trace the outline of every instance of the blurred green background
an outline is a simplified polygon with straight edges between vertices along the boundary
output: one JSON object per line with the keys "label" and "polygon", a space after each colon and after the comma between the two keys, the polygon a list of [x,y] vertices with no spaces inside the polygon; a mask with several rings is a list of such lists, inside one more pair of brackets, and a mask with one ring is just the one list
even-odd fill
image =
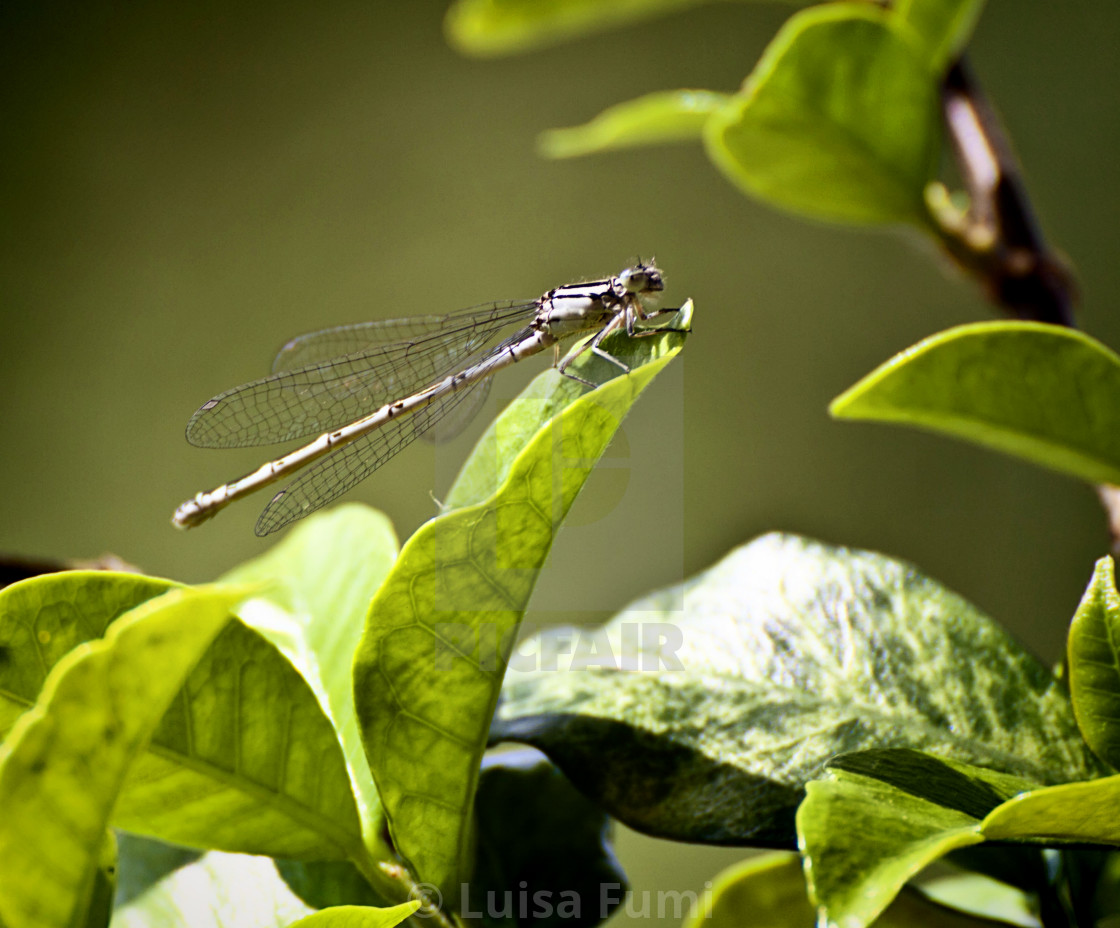
{"label": "blurred green background", "polygon": [[[266,372],[273,352],[291,335],[337,323],[450,310],[497,298],[533,297],[558,284],[614,272],[637,257],[655,256],[668,275],[667,305],[696,299],[695,333],[682,356],[645,394],[557,542],[530,621],[601,619],[644,591],[688,577],[758,533],[779,528],[906,557],[998,618],[1047,660],[1058,658],[1067,621],[1109,537],[1092,489],[998,455],[907,430],[830,422],[826,403],[882,360],[930,333],[993,314],[968,282],[954,278],[924,245],[899,236],[807,224],[746,200],[714,171],[698,146],[659,148],[552,164],[534,155],[539,130],[582,122],[609,105],[653,90],[692,86],[733,91],[791,8],[783,5],[718,4],[509,60],[470,61],[448,48],[441,31],[445,3],[13,3],[2,5],[3,196],[0,551],[30,556],[83,557],[111,551],[157,575],[204,581],[267,547],[251,530],[267,495],[234,507],[196,532],[176,533],[167,520],[181,499],[256,467],[265,454],[193,450],[182,437],[187,418],[209,396]],[[1111,307],[1120,269],[1111,244],[1120,198],[1115,159],[1120,123],[1114,88],[1120,7],[1084,0],[1055,4],[992,0],[973,43],[973,66],[1009,126],[1047,234],[1075,263],[1083,292],[1082,325],[1106,343],[1120,347],[1120,323]],[[350,495],[386,510],[403,540],[430,515],[485,421],[448,446],[415,445]],[[624,834],[620,850],[638,888],[695,888],[738,852],[669,847]],[[494,393],[508,399],[544,362],[504,377]]]}

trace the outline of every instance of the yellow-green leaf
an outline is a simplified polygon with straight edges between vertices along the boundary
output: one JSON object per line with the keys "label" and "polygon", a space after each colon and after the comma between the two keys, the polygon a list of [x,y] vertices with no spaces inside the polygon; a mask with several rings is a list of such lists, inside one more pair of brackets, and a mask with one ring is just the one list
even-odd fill
{"label": "yellow-green leaf", "polygon": [[567,158],[616,149],[679,141],[700,140],[705,121],[731,99],[728,95],[704,90],[677,90],[653,93],[610,107],[584,125],[550,130],[541,135],[538,145],[543,155],[554,158]]}
{"label": "yellow-green leaf", "polygon": [[337,906],[322,910],[292,923],[288,928],[393,928],[413,914],[422,904],[418,901],[413,901],[387,908],[377,908],[361,906]]}
{"label": "yellow-green leaf", "polygon": [[245,595],[245,589],[225,587],[174,590],[140,605],[113,623],[103,639],[84,643],[66,654],[52,669],[36,706],[21,716],[0,750],[0,871],[0,922],[10,928],[67,926],[89,903],[110,817],[126,776],[192,668],[233,615],[231,611]]}
{"label": "yellow-green leaf", "polygon": [[1107,556],[1097,562],[1092,580],[1079,605],[1070,628],[1067,652],[1069,663],[1069,683],[1075,716],[1083,737],[1096,754],[1114,767],[1120,767],[1120,596],[1115,583],[1115,569],[1113,559]]}
{"label": "yellow-green leaf", "polygon": [[1042,788],[1016,796],[993,810],[982,822],[982,832],[986,840],[1056,840],[1083,843],[1120,845],[1120,775],[1093,780]]}
{"label": "yellow-green leaf", "polygon": [[1120,356],[1089,336],[1067,328],[1031,322],[989,322],[960,326],[932,336],[895,356],[834,400],[829,410],[834,417],[906,424],[962,438],[1092,482],[1120,483]]}
{"label": "yellow-green leaf", "polygon": [[923,191],[935,175],[940,149],[940,116],[936,82],[921,49],[889,12],[872,4],[844,2],[820,5],[792,16],[771,43],[737,96],[705,124],[705,139],[710,158],[738,187],[778,207],[818,218],[841,222],[930,224]]}
{"label": "yellow-green leaf", "polygon": [[[456,508],[424,525],[406,544],[394,569],[374,599],[354,666],[355,700],[365,748],[391,825],[395,846],[412,865],[419,879],[450,890],[466,878],[471,860],[470,812],[489,726],[509,651],[540,569],[566,513],[633,402],[684,343],[684,334],[670,332],[631,340],[620,334],[603,345],[632,368],[628,375],[588,352],[571,369],[590,380],[613,378],[587,393],[583,385],[549,370],[529,386],[530,399],[512,404],[483,438],[448,499]],[[684,307],[676,320],[681,329],[688,325]]]}
{"label": "yellow-green leaf", "polygon": [[462,52],[480,56],[494,56],[518,53],[563,42],[579,36],[616,27],[678,9],[701,5],[706,0],[456,0],[447,13],[444,26],[449,40]]}
{"label": "yellow-green leaf", "polygon": [[928,51],[930,64],[935,71],[940,71],[962,53],[978,20],[985,0],[898,0],[894,5],[895,14],[918,35]]}

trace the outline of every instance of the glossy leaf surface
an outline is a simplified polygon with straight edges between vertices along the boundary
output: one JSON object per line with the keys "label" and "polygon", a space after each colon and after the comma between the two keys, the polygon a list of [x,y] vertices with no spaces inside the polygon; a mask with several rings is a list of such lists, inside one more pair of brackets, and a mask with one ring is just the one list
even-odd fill
{"label": "glossy leaf surface", "polygon": [[508,677],[492,732],[495,740],[517,740],[543,750],[585,792],[628,826],[659,836],[691,841],[792,846],[793,816],[807,781],[820,776],[826,761],[837,754],[873,748],[908,747],[998,770],[1037,783],[1058,783],[1093,775],[1101,769],[1077,732],[1068,696],[1049,672],[986,616],[909,565],[866,551],[831,547],[793,536],[774,534],[759,538],[692,580],[635,602],[601,631],[569,630],[565,640],[554,630],[519,648],[519,653],[560,654],[565,661],[539,659],[540,670]]}
{"label": "glossy leaf surface", "polygon": [[1083,736],[1097,755],[1114,767],[1120,766],[1120,594],[1116,589],[1114,560],[1105,556],[1097,562],[1093,576],[1071,623],[1068,642],[1069,682],[1074,711]]}
{"label": "glossy leaf surface", "polygon": [[1027,322],[993,322],[964,325],[939,333],[896,355],[837,398],[829,409],[834,417],[906,424],[962,438],[1092,482],[1120,484],[1120,357],[1088,335],[1063,327]]}
{"label": "glossy leaf surface", "polygon": [[817,218],[850,223],[906,223],[929,226],[924,197],[925,186],[934,179],[940,144],[940,121],[936,83],[918,44],[888,11],[863,3],[827,3],[796,14],[780,30],[734,100],[704,125],[709,156],[737,186],[775,206]]}

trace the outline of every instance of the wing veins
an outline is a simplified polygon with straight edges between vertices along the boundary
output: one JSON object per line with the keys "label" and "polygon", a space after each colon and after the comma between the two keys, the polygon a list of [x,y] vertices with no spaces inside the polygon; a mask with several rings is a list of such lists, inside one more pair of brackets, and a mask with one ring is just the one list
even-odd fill
{"label": "wing veins", "polygon": [[486,378],[447,395],[340,448],[312,466],[275,496],[260,514],[255,530],[257,535],[264,536],[332,502],[369,476],[413,441],[431,428],[490,380]]}
{"label": "wing veins", "polygon": [[508,301],[499,303],[488,303],[447,314],[387,319],[336,326],[296,336],[283,346],[273,361],[272,373],[290,371],[375,347],[403,341],[414,341],[425,337],[460,329],[464,320],[477,324],[478,318],[506,317],[512,310],[512,318],[520,318],[524,310],[535,307],[538,301]]}
{"label": "wing veins", "polygon": [[[343,356],[270,375],[221,393],[198,410],[187,425],[187,439],[193,444],[205,447],[238,447],[283,442],[312,436],[339,427],[401,397],[416,392],[477,361],[495,349],[499,336],[513,325],[531,316],[537,303],[492,304],[482,310],[464,311],[437,318],[430,335],[376,344]],[[406,324],[417,320],[389,320]]]}

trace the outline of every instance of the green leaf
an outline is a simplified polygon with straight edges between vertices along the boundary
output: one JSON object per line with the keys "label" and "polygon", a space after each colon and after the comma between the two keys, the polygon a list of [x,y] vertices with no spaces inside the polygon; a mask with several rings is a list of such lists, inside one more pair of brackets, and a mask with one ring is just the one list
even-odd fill
{"label": "green leaf", "polygon": [[[721,872],[714,880],[710,891],[701,894],[698,906],[684,923],[684,928],[774,928],[811,928],[816,922],[816,909],[808,900],[801,862],[795,853],[771,852],[752,857]],[[876,928],[993,928],[1000,923],[968,917],[931,903],[915,892],[902,892],[875,923]]]}
{"label": "green leaf", "polygon": [[817,218],[850,223],[911,223],[926,227],[931,225],[924,199],[925,186],[934,179],[940,148],[940,118],[936,82],[909,30],[898,28],[891,12],[865,3],[829,3],[796,14],[780,30],[735,98],[704,126],[709,157],[737,186],[775,206]]}
{"label": "green leaf", "polygon": [[627,362],[623,347],[644,357],[628,375],[587,352],[572,369],[591,381],[607,367],[614,378],[583,396],[581,385],[550,370],[537,379],[522,402],[514,402],[483,437],[448,498],[451,505],[461,506],[427,523],[407,542],[391,574],[374,599],[355,663],[355,699],[365,747],[392,829],[394,844],[420,879],[450,891],[465,878],[471,862],[470,812],[488,727],[512,641],[555,534],[574,499],[636,397],[683,345],[683,334],[669,333],[637,339],[613,339],[607,349]]}
{"label": "green leaf", "polygon": [[372,848],[380,841],[383,820],[377,795],[361,743],[354,707],[351,667],[371,600],[397,558],[398,544],[388,519],[381,513],[359,504],[345,504],[303,521],[267,553],[236,568],[222,580],[235,583],[268,582],[267,597],[244,603],[238,613],[284,653],[320,698],[321,706],[333,721],[336,735],[341,741],[360,810],[367,844]]}
{"label": "green leaf", "polygon": [[[153,737],[151,749],[137,760],[118,802],[113,822],[125,828],[183,844],[286,856],[343,857],[361,850],[360,826],[337,735],[307,684],[271,643],[239,623],[231,623],[204,656]],[[243,569],[243,578],[269,579],[283,572],[296,618],[274,609],[271,618],[287,621],[295,651],[314,656],[301,663],[322,691],[325,679],[342,719],[349,700],[348,664],[357,636],[357,620],[384,571],[394,545],[381,517],[345,507],[306,530],[293,533],[280,550]],[[97,639],[119,614],[170,589],[169,582],[125,573],[70,572],[44,576],[12,585],[0,592],[0,728],[5,731],[39,694],[46,671],[80,643]],[[351,710],[349,724],[352,751],[365,769]],[[262,599],[244,607],[264,623]],[[368,773],[355,779],[375,798]],[[324,535],[337,533],[330,545]]]}
{"label": "green leaf", "polygon": [[1067,328],[1031,322],[989,322],[960,326],[933,336],[904,351],[868,375],[831,403],[830,413],[838,418],[902,423],[963,438],[1093,482],[1120,484],[1120,357],[1091,337]]}
{"label": "green leaf", "polygon": [[153,735],[151,749],[138,760],[121,795],[113,819],[120,828],[182,845],[300,859],[365,859],[360,821],[342,750],[333,727],[304,678],[272,644],[237,620],[221,633],[193,671]]}
{"label": "green leaf", "polygon": [[50,672],[36,707],[20,716],[0,751],[0,851],[0,919],[8,928],[66,926],[88,906],[109,820],[127,774],[193,666],[231,618],[231,609],[246,593],[239,588],[177,589],[138,606],[110,626],[103,639],[88,642],[64,655]]}
{"label": "green leaf", "polygon": [[753,928],[809,928],[815,923],[815,911],[808,899],[800,859],[795,853],[771,852],[751,857],[722,871],[714,879],[710,890],[700,895],[699,904],[693,908],[682,928],[736,928],[748,924]]}
{"label": "green leaf", "polygon": [[997,807],[983,820],[983,835],[989,840],[1017,839],[1021,840],[1062,841],[1096,844],[1120,845],[1120,775],[1083,782],[1069,783],[1024,793]]}
{"label": "green leaf", "polygon": [[[1025,791],[1022,780],[996,772],[909,752],[877,751],[834,759],[828,779],[808,786],[808,797],[797,813],[800,838],[819,901],[828,911],[830,923],[868,924],[910,877],[947,851],[985,841],[1120,843],[1116,812],[1120,804],[1120,777]],[[1031,871],[1030,848],[1001,848],[1019,854],[1021,877]],[[1011,918],[1017,913],[1004,894],[998,914]],[[966,817],[968,825],[954,824],[954,815]],[[1027,883],[1037,889],[1038,878]]]}
{"label": "green leaf", "polygon": [[294,896],[277,874],[272,862],[266,858],[212,851],[193,863],[175,870],[149,889],[115,911],[111,928],[284,928],[312,911]]}
{"label": "green leaf", "polygon": [[[906,746],[1048,784],[1091,776],[1100,769],[1077,731],[1067,694],[1051,673],[986,616],[909,565],[874,553],[828,546],[789,535],[771,534],[739,549],[699,577],[640,600],[615,617],[605,629],[553,630],[518,646],[519,655],[537,655],[538,670],[509,676],[492,730],[494,740],[516,740],[541,749],[590,797],[631,828],[676,840],[792,846],[793,817],[806,781],[819,777],[826,761],[840,752]],[[556,654],[571,654],[572,670],[560,670]]]}
{"label": "green leaf", "polygon": [[675,10],[698,6],[706,0],[456,0],[446,14],[444,26],[449,41],[461,52],[479,56],[493,56],[513,54],[563,42],[589,33],[617,27]]}
{"label": "green leaf", "polygon": [[965,764],[946,758],[940,758],[909,749],[874,749],[836,756],[829,761],[829,768],[872,778],[884,784],[944,807],[966,813],[977,819],[982,818],[1006,800],[1038,785],[1023,778]]}
{"label": "green leaf", "polygon": [[[509,475],[511,466],[518,456],[538,434],[542,422],[552,419],[587,391],[585,386],[574,380],[549,371],[533,380],[522,392],[490,425],[481,437],[459,473],[444,502],[444,510],[464,508],[486,501],[498,491]],[[671,358],[679,349],[680,341],[674,337],[630,339],[620,332],[608,336],[601,345],[606,351],[632,369],[662,358]],[[570,369],[592,383],[603,383],[619,375],[619,367],[605,360],[585,353]],[[661,325],[666,330],[689,330],[694,306],[690,300]],[[577,353],[585,340],[574,346],[571,353]]]}
{"label": "green leaf", "polygon": [[653,93],[608,108],[585,125],[549,130],[540,136],[538,147],[543,155],[553,158],[566,158],[622,148],[699,139],[707,119],[731,99],[728,95],[704,90],[677,90]]}
{"label": "green leaf", "polygon": [[[921,894],[938,905],[959,912],[961,916],[977,916],[964,923],[990,927],[992,923],[1017,925],[1023,928],[1037,928],[1038,920],[1033,899],[1022,891],[992,878],[974,873],[957,873],[921,883]],[[934,909],[943,913],[946,909]],[[904,893],[899,899],[907,898]]]}
{"label": "green leaf", "polygon": [[1069,664],[1069,683],[1075,716],[1083,736],[1095,753],[1113,767],[1120,767],[1120,594],[1116,588],[1113,558],[1106,556],[1097,561],[1092,579],[1078,607],[1070,628],[1067,652]]}
{"label": "green leaf", "polygon": [[875,779],[833,768],[824,779],[807,784],[807,797],[796,814],[799,839],[812,896],[820,908],[824,925],[867,926],[888,906],[909,879],[949,851],[984,841],[976,817],[925,800]]}
{"label": "green leaf", "polygon": [[983,9],[984,0],[897,0],[894,9],[897,16],[910,27],[926,46],[931,69],[936,73],[944,69],[962,54]]}
{"label": "green leaf", "polygon": [[411,916],[422,904],[418,901],[412,901],[388,908],[373,908],[361,906],[340,906],[320,911],[292,923],[290,928],[392,928]]}
{"label": "green leaf", "polygon": [[39,576],[9,586],[0,591],[0,741],[7,734],[18,717],[35,703],[48,673],[60,659],[84,642],[101,638],[110,623],[138,605],[172,589],[170,582],[140,575],[97,571],[68,571]]}

